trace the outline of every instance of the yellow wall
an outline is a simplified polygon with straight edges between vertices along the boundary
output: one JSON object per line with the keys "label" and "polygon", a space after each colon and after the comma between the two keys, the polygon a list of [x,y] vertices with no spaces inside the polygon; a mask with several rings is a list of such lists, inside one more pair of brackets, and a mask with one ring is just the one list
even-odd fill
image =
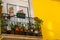
{"label": "yellow wall", "polygon": [[44,21],[43,24],[42,28],[43,38],[45,40],[46,39],[51,40],[55,39],[53,40],[60,39],[60,2],[52,0],[32,0],[34,10],[35,16],[39,17],[40,18]]}

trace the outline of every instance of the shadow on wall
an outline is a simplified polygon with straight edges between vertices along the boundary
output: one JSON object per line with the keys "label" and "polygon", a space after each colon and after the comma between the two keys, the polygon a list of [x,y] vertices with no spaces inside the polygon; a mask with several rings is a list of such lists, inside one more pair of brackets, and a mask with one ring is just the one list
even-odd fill
{"label": "shadow on wall", "polygon": [[53,1],[60,2],[60,0],[50,0]]}

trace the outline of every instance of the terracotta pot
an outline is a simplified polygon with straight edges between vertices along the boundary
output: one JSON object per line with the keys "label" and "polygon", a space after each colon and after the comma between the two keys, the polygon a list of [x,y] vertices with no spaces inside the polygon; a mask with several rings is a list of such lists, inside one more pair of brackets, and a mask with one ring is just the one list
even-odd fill
{"label": "terracotta pot", "polygon": [[7,34],[11,34],[11,30],[7,30]]}
{"label": "terracotta pot", "polygon": [[15,34],[19,34],[19,28],[16,24],[15,27],[15,31],[14,32]]}
{"label": "terracotta pot", "polygon": [[14,30],[11,30],[11,34],[14,34]]}

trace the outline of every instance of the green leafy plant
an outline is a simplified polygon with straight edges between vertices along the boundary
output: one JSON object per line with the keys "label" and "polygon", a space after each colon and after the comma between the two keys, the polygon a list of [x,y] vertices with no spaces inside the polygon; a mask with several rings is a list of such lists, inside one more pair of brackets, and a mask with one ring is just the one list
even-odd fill
{"label": "green leafy plant", "polygon": [[0,0],[0,3],[3,3],[2,0]]}
{"label": "green leafy plant", "polygon": [[[34,27],[35,32],[35,36],[41,36],[42,35],[41,32],[41,25],[43,21],[37,17],[34,17],[35,24],[34,22],[35,28]],[[37,32],[37,33],[36,34],[36,32]]]}
{"label": "green leafy plant", "polygon": [[12,22],[10,26],[13,31],[15,27]]}
{"label": "green leafy plant", "polygon": [[35,24],[35,29],[36,29],[40,30],[41,28],[41,24],[43,21],[37,17],[34,18],[35,21],[34,26]]}

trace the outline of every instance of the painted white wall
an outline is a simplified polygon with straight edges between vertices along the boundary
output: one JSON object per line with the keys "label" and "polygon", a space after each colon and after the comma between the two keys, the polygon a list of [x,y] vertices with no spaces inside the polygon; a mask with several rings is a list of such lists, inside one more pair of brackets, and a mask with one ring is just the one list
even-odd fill
{"label": "painted white wall", "polygon": [[[22,6],[29,7],[29,5],[28,0],[9,0],[11,1],[7,0],[1,0],[4,2],[3,5],[3,13],[7,13],[7,4],[6,6],[7,3],[17,5]],[[32,5],[32,2],[33,1],[29,0],[30,2],[30,8],[29,12],[31,16],[31,17],[35,17],[34,16]]]}
{"label": "painted white wall", "polygon": [[7,3],[15,5],[23,6],[28,7],[28,2],[26,2],[18,0],[1,0],[4,2],[3,5],[3,12],[6,13],[7,13],[7,4],[6,6]]}
{"label": "painted white wall", "polygon": [[1,0],[5,3],[8,3],[18,5],[24,6],[28,6],[28,2],[17,0]]}
{"label": "painted white wall", "polygon": [[[3,10],[2,8],[3,12],[2,10],[3,13],[7,13],[7,4],[6,6],[7,3],[16,5],[28,7],[29,8],[28,0],[1,0],[4,2],[3,5]],[[34,18],[33,7],[32,9],[32,4],[31,0],[29,0],[30,2],[30,8],[29,12],[32,18],[33,16]]]}
{"label": "painted white wall", "polygon": [[28,2],[28,0],[19,0],[21,1]]}

